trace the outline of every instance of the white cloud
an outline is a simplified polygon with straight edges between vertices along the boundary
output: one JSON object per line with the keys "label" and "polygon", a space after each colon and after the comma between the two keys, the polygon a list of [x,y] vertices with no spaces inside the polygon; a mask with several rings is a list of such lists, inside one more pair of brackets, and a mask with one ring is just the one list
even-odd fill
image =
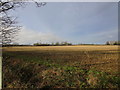
{"label": "white cloud", "polygon": [[43,32],[45,33],[38,31],[40,32],[37,31],[24,28],[19,32],[19,33],[17,37],[17,38],[16,42],[20,44],[32,44],[37,42],[48,43],[60,41],[62,41],[62,38],[59,37],[55,35],[51,32],[45,32],[47,33]]}

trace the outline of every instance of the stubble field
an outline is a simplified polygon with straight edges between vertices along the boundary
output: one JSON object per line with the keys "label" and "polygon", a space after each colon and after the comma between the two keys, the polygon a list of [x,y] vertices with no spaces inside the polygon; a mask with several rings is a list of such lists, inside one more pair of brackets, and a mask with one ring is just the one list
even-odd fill
{"label": "stubble field", "polygon": [[120,81],[118,69],[119,55],[120,51],[118,50],[118,46],[113,45],[115,46],[108,45],[110,46],[102,45],[83,45],[79,46],[42,46],[12,47],[4,47],[3,50],[3,88],[62,88],[66,87],[73,88],[118,88]]}

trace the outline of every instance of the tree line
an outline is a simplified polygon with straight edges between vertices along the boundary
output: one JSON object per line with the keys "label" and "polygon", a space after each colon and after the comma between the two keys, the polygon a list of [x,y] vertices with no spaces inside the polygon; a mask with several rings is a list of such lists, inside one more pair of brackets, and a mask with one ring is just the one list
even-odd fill
{"label": "tree line", "polygon": [[46,43],[35,43],[32,45],[37,46],[63,46],[72,45],[72,43],[66,42],[57,42],[55,43],[48,43],[50,44]]}
{"label": "tree line", "polygon": [[62,42],[48,43],[44,43],[40,42],[39,44],[39,42],[31,44],[20,44],[16,43],[10,44],[2,45],[3,47],[7,46],[5,47],[10,46],[64,46],[77,45],[120,45],[120,41],[108,41],[104,44],[75,44],[65,41],[66,42]]}

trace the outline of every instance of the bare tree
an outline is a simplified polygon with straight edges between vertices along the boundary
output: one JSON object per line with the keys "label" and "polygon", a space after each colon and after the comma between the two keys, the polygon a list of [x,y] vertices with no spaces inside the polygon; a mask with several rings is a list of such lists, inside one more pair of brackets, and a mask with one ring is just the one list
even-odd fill
{"label": "bare tree", "polygon": [[[9,44],[13,42],[15,37],[20,29],[20,26],[17,25],[16,18],[9,15],[11,14],[9,13],[11,10],[15,10],[17,8],[22,7],[27,5],[27,2],[20,2],[7,0],[3,1],[5,0],[0,0],[0,44],[4,45]],[[33,0],[34,2],[37,6],[38,7],[44,6],[46,3],[40,2],[36,2]]]}

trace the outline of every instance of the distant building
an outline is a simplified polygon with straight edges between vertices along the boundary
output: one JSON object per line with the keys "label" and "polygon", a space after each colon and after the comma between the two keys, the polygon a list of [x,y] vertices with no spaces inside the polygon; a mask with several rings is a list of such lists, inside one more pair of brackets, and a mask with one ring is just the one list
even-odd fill
{"label": "distant building", "polygon": [[106,44],[109,45],[119,45],[120,43],[120,41],[107,41]]}

